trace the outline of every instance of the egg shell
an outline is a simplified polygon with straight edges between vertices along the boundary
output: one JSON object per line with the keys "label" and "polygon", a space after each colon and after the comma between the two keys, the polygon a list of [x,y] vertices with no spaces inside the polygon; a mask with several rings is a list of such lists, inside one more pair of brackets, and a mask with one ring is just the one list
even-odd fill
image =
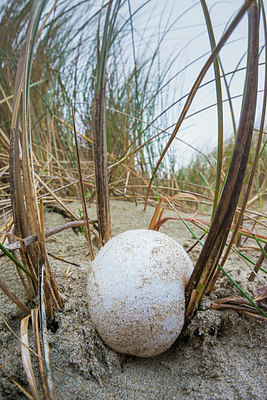
{"label": "egg shell", "polygon": [[97,331],[105,343],[118,352],[143,357],[150,357],[161,353],[170,347],[181,332],[184,322],[184,294],[185,288],[193,269],[190,259],[180,244],[164,234],[151,230],[140,229],[125,232],[111,239],[100,251],[92,263],[89,271],[88,288],[88,299],[89,313]]}

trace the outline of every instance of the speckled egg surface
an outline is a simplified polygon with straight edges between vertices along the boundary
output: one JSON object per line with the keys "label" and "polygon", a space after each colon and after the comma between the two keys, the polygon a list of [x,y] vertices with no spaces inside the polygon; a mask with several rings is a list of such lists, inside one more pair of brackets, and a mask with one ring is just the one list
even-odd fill
{"label": "speckled egg surface", "polygon": [[181,245],[166,235],[152,230],[139,229],[125,232],[111,239],[100,251],[90,267],[88,283],[88,297],[89,313],[97,331],[105,343],[118,352],[143,357],[150,357],[161,353],[172,345],[180,333],[184,323],[184,290],[193,269],[191,261]]}

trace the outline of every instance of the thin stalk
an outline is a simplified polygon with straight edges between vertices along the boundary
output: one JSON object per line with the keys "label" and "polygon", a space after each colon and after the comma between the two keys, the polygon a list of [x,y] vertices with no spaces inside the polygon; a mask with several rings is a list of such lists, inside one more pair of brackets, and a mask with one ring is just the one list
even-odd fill
{"label": "thin stalk", "polygon": [[[249,277],[249,281],[251,282],[255,280],[256,275],[261,268],[261,266],[265,258],[264,252],[262,252],[259,257],[256,263],[255,267],[253,271]],[[264,247],[265,252],[267,252],[267,242]]]}
{"label": "thin stalk", "polygon": [[[217,168],[215,189],[214,196],[212,214],[212,218],[214,217],[218,204],[221,184],[221,180],[223,157],[223,117],[222,96],[222,92],[221,85],[220,76],[219,55],[213,60],[215,79],[216,84],[217,106],[218,134],[217,157]],[[207,6],[205,0],[201,0],[201,3],[206,22],[207,29],[208,31],[211,49],[213,51],[216,47],[216,43],[212,24]]]}

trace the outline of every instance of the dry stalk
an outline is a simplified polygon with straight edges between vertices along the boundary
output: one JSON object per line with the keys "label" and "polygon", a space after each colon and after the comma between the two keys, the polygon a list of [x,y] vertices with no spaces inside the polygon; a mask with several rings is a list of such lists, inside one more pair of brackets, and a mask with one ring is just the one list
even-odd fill
{"label": "dry stalk", "polygon": [[[265,256],[263,252],[262,251],[256,263],[255,267],[253,271],[249,277],[249,281],[251,282],[255,280],[256,275],[260,269],[261,266],[265,258]],[[267,254],[267,242],[264,247],[264,250]]]}
{"label": "dry stalk", "polygon": [[[81,226],[85,224],[85,220],[80,220],[76,221],[73,221],[51,228],[44,232],[44,234],[45,238],[46,238],[50,237],[67,229],[71,228],[75,228]],[[37,235],[35,234],[23,239],[22,242],[25,247],[26,247],[38,240]],[[11,252],[21,248],[21,244],[19,240],[15,242],[5,246],[7,250]],[[89,224],[95,225],[97,221],[98,220],[89,220]],[[1,258],[4,254],[4,253],[0,251],[0,256]]]}
{"label": "dry stalk", "polygon": [[87,211],[85,195],[84,190],[84,186],[83,182],[82,175],[80,160],[80,156],[79,152],[77,136],[75,123],[73,105],[72,107],[72,115],[74,132],[75,144],[77,163],[78,172],[79,178],[79,186],[82,205],[83,210],[83,214],[85,221],[85,229],[86,237],[89,249],[90,256],[92,261],[94,258],[94,254],[91,236],[89,224],[88,212]]}
{"label": "dry stalk", "polygon": [[99,94],[95,94],[93,109],[93,124],[92,128],[93,140],[95,178],[97,205],[97,210],[99,230],[101,241],[107,242],[111,236],[110,220],[109,199],[108,177],[107,172],[107,156],[105,122],[105,88],[100,87]]}

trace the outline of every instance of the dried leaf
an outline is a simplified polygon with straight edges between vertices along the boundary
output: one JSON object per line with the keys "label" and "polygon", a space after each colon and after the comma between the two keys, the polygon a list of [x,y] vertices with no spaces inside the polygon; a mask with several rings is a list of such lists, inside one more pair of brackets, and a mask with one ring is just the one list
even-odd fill
{"label": "dried leaf", "polygon": [[40,397],[33,371],[31,360],[31,357],[29,349],[28,330],[28,324],[29,320],[31,317],[30,313],[29,315],[22,319],[21,324],[20,330],[21,348],[21,355],[25,372],[33,395],[35,399],[40,400]]}

